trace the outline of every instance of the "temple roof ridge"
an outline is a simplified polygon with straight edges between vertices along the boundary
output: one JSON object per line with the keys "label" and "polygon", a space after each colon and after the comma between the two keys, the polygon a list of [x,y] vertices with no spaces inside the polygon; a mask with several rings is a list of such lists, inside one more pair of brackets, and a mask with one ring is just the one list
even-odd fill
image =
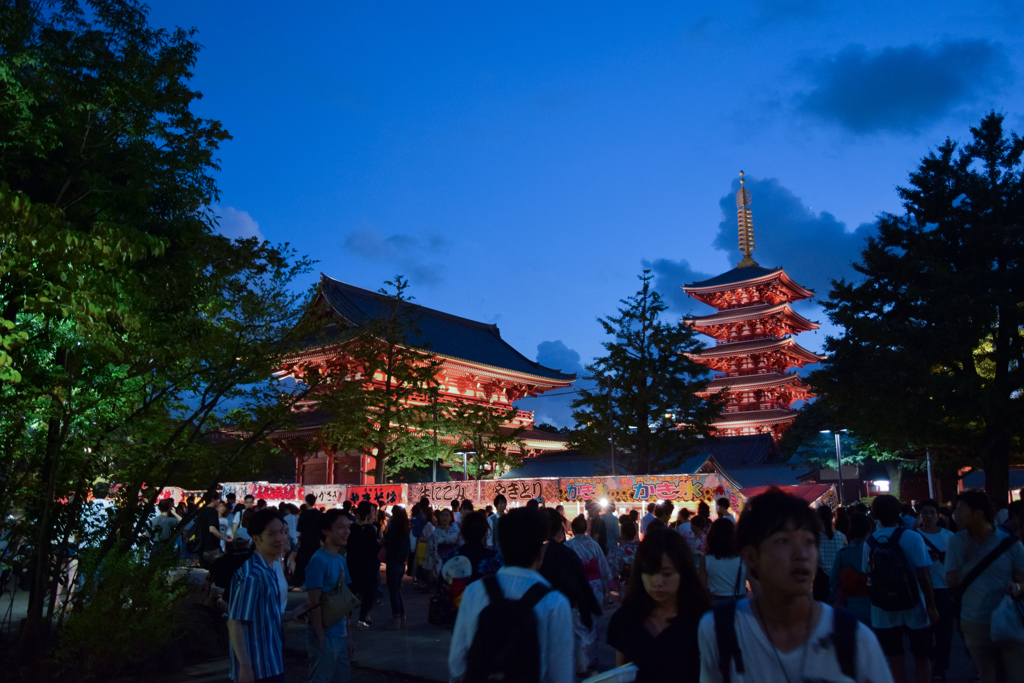
{"label": "temple roof ridge", "polygon": [[[402,302],[404,309],[419,316],[415,321],[419,331],[418,337],[409,340],[410,346],[447,357],[561,382],[576,380],[576,374],[549,368],[529,359],[503,340],[497,325],[472,320],[410,302]],[[390,297],[340,281],[321,273],[320,292],[335,312],[353,326],[358,326],[376,317]]]}

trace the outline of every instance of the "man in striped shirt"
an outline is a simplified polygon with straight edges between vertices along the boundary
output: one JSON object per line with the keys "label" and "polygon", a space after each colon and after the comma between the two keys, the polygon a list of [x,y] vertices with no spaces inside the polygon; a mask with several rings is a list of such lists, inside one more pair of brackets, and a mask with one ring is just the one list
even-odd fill
{"label": "man in striped shirt", "polygon": [[235,574],[232,580],[228,617],[228,627],[231,649],[231,679],[237,683],[285,683],[282,632],[282,616],[278,580],[273,567],[288,547],[289,539],[287,525],[283,522],[277,509],[266,508],[257,512],[249,523],[248,530],[256,550]]}

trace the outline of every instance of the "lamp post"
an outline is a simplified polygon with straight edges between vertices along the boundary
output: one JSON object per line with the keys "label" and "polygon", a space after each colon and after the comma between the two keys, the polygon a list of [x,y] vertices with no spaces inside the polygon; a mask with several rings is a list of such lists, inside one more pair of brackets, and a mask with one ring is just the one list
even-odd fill
{"label": "lamp post", "polygon": [[608,396],[609,404],[608,408],[609,422],[609,435],[611,459],[611,475],[616,477],[615,452],[614,434],[613,411],[612,398],[611,377],[606,375],[606,384],[608,392]]}
{"label": "lamp post", "polygon": [[844,505],[843,480],[842,471],[840,433],[848,430],[837,430],[833,432],[832,430],[822,430],[821,433],[833,433],[835,440],[835,449],[837,461],[837,468],[839,488],[839,501],[841,506]]}
{"label": "lamp post", "polygon": [[455,454],[458,455],[462,455],[463,459],[464,469],[464,477],[463,481],[468,481],[468,455],[471,454],[476,455],[476,450],[465,450],[463,451],[456,451]]}

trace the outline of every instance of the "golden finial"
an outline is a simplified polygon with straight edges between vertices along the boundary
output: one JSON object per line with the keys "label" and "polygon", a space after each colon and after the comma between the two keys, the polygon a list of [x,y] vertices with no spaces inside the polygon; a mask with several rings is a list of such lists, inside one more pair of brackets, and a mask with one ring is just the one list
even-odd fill
{"label": "golden finial", "polygon": [[738,263],[739,267],[758,265],[751,257],[751,253],[754,249],[754,241],[752,215],[750,208],[751,200],[750,191],[745,187],[744,172],[740,170],[740,187],[736,195],[739,241],[739,248],[745,257]]}

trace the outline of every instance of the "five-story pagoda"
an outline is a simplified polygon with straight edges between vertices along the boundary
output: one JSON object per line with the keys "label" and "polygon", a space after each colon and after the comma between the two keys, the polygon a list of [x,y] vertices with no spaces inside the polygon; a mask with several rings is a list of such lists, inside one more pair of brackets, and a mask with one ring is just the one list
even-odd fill
{"label": "five-story pagoda", "polygon": [[795,418],[797,412],[789,407],[795,402],[813,396],[797,374],[788,370],[820,361],[822,357],[800,346],[793,337],[800,332],[817,329],[818,325],[792,310],[791,303],[812,297],[815,293],[799,285],[781,268],[769,269],[760,266],[751,256],[754,246],[750,191],[745,188],[742,171],[737,194],[739,245],[744,257],[734,269],[705,281],[684,285],[683,290],[689,295],[717,309],[716,314],[685,319],[686,323],[697,331],[716,339],[717,344],[694,354],[693,358],[716,372],[716,378],[708,386],[707,395],[724,390],[729,395],[723,413],[713,426],[719,437],[770,433],[776,440]]}

